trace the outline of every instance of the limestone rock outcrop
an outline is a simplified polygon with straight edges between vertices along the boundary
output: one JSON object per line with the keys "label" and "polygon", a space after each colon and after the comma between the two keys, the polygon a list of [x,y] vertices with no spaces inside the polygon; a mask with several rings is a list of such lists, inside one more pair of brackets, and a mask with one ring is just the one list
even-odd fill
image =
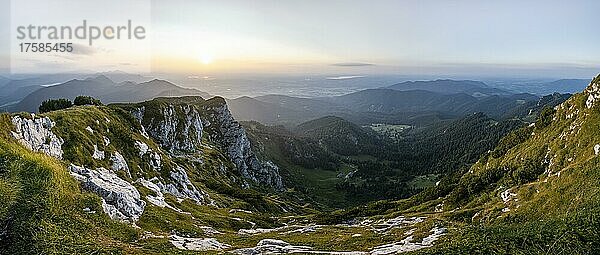
{"label": "limestone rock outcrop", "polygon": [[140,198],[140,194],[136,188],[128,182],[120,178],[114,173],[109,170],[103,168],[91,169],[74,165],[70,165],[69,170],[74,178],[81,182],[82,187],[89,191],[97,194],[102,198],[104,211],[113,219],[133,222],[137,221],[142,214],[146,205],[146,203]]}
{"label": "limestone rock outcrop", "polygon": [[55,124],[50,118],[46,117],[40,118],[36,118],[34,114],[32,114],[32,119],[24,118],[20,116],[16,116],[12,117],[12,122],[16,129],[10,133],[23,145],[30,150],[38,152],[42,152],[50,156],[60,159],[62,159],[63,152],[61,147],[64,142],[61,138],[57,137],[51,130]]}

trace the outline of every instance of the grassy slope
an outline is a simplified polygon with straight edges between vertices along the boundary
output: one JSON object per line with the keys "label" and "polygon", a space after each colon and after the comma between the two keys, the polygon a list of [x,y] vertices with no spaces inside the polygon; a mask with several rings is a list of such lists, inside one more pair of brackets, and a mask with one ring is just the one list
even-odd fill
{"label": "grassy slope", "polygon": [[[403,215],[418,215],[428,217],[426,223],[446,226],[451,232],[439,240],[433,248],[416,251],[410,254],[599,254],[600,247],[600,156],[594,155],[594,145],[600,144],[600,106],[597,102],[590,110],[585,105],[588,94],[580,93],[572,97],[554,112],[549,110],[539,118],[534,127],[527,127],[517,130],[503,138],[494,150],[483,154],[478,162],[469,168],[458,171],[441,179],[440,185],[429,189],[409,199],[394,201],[380,201],[354,208],[317,215],[314,220],[321,223],[334,223],[359,217],[373,217]],[[509,189],[517,195],[505,203],[501,198],[501,193]],[[438,206],[444,207],[444,212],[435,212]],[[600,75],[593,82],[600,83]]]}
{"label": "grassy slope", "polygon": [[[461,254],[465,253],[492,254],[594,254],[600,252],[600,167],[600,158],[594,154],[594,145],[600,143],[600,106],[597,104],[589,110],[585,105],[587,94],[580,93],[574,96],[546,118],[538,119],[535,127],[524,128],[516,133],[527,134],[507,136],[502,143],[515,146],[499,146],[500,153],[488,153],[464,175],[445,200],[447,210],[454,210],[441,215],[456,231],[433,249],[418,252],[425,254]],[[509,189],[518,196],[505,203],[500,197],[500,193]]]}
{"label": "grassy slope", "polygon": [[101,201],[97,196],[81,191],[77,182],[71,178],[65,166],[60,162],[50,157],[37,153],[33,153],[19,145],[9,138],[7,131],[13,128],[8,115],[2,114],[0,118],[1,133],[0,138],[0,218],[2,222],[2,229],[0,253],[7,254],[103,253],[128,251],[129,247],[125,243],[132,241],[139,237],[139,231],[127,225],[110,220],[104,213],[89,214],[82,210],[87,207],[98,212],[102,212]]}
{"label": "grassy slope", "polygon": [[[146,142],[154,151],[158,151],[158,145],[139,134],[139,126],[117,107],[96,107],[86,106],[66,109],[41,115],[50,117],[57,123],[52,132],[65,139],[63,162],[39,153],[31,152],[13,140],[8,132],[13,129],[9,114],[1,114],[0,127],[0,218],[2,228],[0,233],[1,253],[17,254],[128,253],[138,253],[145,254],[182,252],[176,249],[163,238],[144,238],[143,231],[150,231],[157,235],[167,236],[173,233],[194,237],[204,237],[202,226],[212,226],[234,238],[238,229],[251,227],[250,221],[256,223],[258,227],[273,227],[281,225],[272,216],[279,215],[280,207],[286,204],[278,196],[263,194],[253,190],[243,190],[229,182],[217,168],[223,164],[228,164],[221,153],[208,147],[202,148],[203,165],[176,158],[172,159],[162,152],[161,156],[165,167],[161,173],[151,170],[146,159],[140,158],[133,144],[134,139]],[[102,211],[101,200],[97,195],[83,191],[78,182],[70,176],[66,166],[70,163],[92,167],[110,167],[109,155],[117,150],[126,157],[132,175],[131,179],[123,172],[117,173],[120,177],[133,183],[144,197],[152,192],[135,181],[142,177],[148,179],[159,174],[167,174],[172,160],[187,169],[189,177],[196,186],[207,192],[222,208],[206,205],[199,205],[186,200],[179,202],[171,195],[165,195],[169,203],[192,214],[183,214],[147,203],[144,213],[137,223],[140,229],[111,220]],[[107,158],[103,160],[92,160],[93,145],[105,151]],[[229,213],[230,208],[253,210],[252,214]],[[107,136],[111,141],[110,145],[104,146],[103,136]],[[84,212],[85,207],[97,212],[92,214]],[[237,241],[241,245],[249,246],[256,244]],[[87,125],[94,129],[94,133],[86,131]]]}

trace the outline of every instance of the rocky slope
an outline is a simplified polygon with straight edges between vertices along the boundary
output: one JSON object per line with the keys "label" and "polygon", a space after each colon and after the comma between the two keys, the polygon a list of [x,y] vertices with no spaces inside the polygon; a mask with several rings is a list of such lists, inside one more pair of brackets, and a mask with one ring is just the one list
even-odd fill
{"label": "rocky slope", "polygon": [[[0,116],[0,193],[4,199],[0,207],[0,252],[5,253],[87,253],[170,254],[182,250],[203,254],[227,251],[240,254],[252,254],[268,251],[334,253],[346,250],[350,254],[378,254],[389,251],[412,250],[428,247],[445,232],[435,229],[427,240],[413,240],[414,233],[408,228],[421,228],[422,221],[381,219],[343,226],[315,225],[305,217],[315,213],[312,209],[300,206],[285,197],[286,193],[274,192],[284,189],[275,164],[257,158],[243,128],[231,116],[223,99],[204,100],[197,97],[182,98],[161,98],[142,103],[105,106],[82,106],[38,115],[26,113]],[[315,240],[341,235],[333,248]],[[378,240],[365,247],[358,246],[356,240]],[[427,237],[431,225],[422,226]]]}
{"label": "rocky slope", "polygon": [[236,169],[241,176],[255,183],[273,188],[279,191],[283,190],[283,184],[276,165],[271,162],[261,162],[252,151],[250,142],[243,127],[234,119],[229,111],[225,102],[222,98],[213,98],[207,101],[199,97],[186,97],[175,99],[169,99],[163,98],[138,104],[123,106],[131,111],[137,120],[148,133],[154,139],[164,148],[172,152],[177,152],[190,155],[197,151],[203,144],[203,136],[207,144],[213,144],[223,151],[234,164]]}
{"label": "rocky slope", "polygon": [[[41,152],[61,160],[66,150],[69,155],[65,158],[70,164],[69,169],[73,177],[81,182],[83,188],[99,195],[102,199],[102,209],[114,219],[136,222],[144,211],[146,204],[135,185],[142,186],[155,193],[147,195],[148,202],[158,206],[178,209],[164,201],[164,194],[174,195],[178,200],[188,199],[201,204],[214,204],[208,194],[191,182],[186,171],[186,165],[176,163],[171,157],[199,157],[203,146],[217,145],[221,147],[228,159],[235,166],[228,171],[235,171],[241,178],[232,177],[232,182],[237,182],[239,186],[248,187],[255,184],[266,185],[277,190],[283,190],[281,178],[278,174],[276,165],[269,162],[260,162],[252,152],[249,141],[243,129],[231,116],[222,99],[206,101],[199,97],[177,100],[161,99],[133,105],[121,105],[111,109],[80,109],[81,113],[75,111],[50,114],[44,117],[32,116],[14,116],[11,120],[16,129],[10,132],[13,137],[30,150]],[[125,113],[119,117],[115,112],[123,109],[130,110],[135,121],[128,123],[123,120]],[[85,125],[70,127],[69,118],[82,117]],[[203,126],[216,126],[203,133]],[[61,137],[69,137],[69,141],[66,145]],[[203,143],[203,134],[209,137]],[[132,132],[122,132],[128,129],[138,131]],[[53,119],[58,119],[58,125]]]}

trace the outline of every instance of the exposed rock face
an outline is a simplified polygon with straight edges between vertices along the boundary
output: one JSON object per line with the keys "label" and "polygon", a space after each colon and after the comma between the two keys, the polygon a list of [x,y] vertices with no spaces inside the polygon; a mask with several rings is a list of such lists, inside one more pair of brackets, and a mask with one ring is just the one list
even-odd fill
{"label": "exposed rock face", "polygon": [[141,159],[144,155],[149,154],[150,160],[150,164],[153,168],[154,170],[158,171],[161,169],[162,165],[162,159],[159,153],[157,152],[153,152],[152,150],[146,143],[139,141],[135,140],[135,146],[139,151],[139,155]]}
{"label": "exposed rock face", "polygon": [[287,254],[291,253],[308,254],[357,255],[379,255],[396,254],[423,249],[433,246],[433,243],[438,240],[441,236],[445,235],[447,231],[445,228],[435,227],[431,231],[429,236],[425,237],[419,242],[414,242],[412,233],[414,230],[407,232],[409,236],[398,242],[378,246],[373,248],[369,252],[357,251],[329,251],[315,250],[308,246],[292,245],[284,241],[276,239],[264,239],[258,242],[255,247],[238,249],[231,251],[231,253],[243,255],[276,254]]}
{"label": "exposed rock face", "polygon": [[218,251],[232,247],[227,244],[221,243],[214,238],[188,238],[175,235],[170,235],[169,240],[172,244],[179,249],[187,250],[202,251],[206,251],[213,250]]}
{"label": "exposed rock face", "polygon": [[42,152],[50,156],[60,159],[62,159],[63,152],[61,148],[63,140],[52,133],[51,130],[55,123],[51,121],[49,117],[37,118],[32,114],[33,119],[27,119],[19,116],[15,116],[11,119],[15,127],[15,131],[11,132],[14,137],[24,146],[33,151]]}
{"label": "exposed rock face", "polygon": [[586,107],[589,108],[593,107],[595,103],[599,98],[600,100],[600,84],[597,82],[593,82],[586,88],[585,93],[589,94],[588,95],[588,97],[586,101]]}
{"label": "exposed rock face", "polygon": [[165,184],[155,177],[149,180],[142,179],[138,180],[142,185],[155,193],[155,195],[149,195],[146,197],[148,201],[157,206],[170,208],[176,211],[182,211],[168,204],[164,199],[164,193],[172,194],[179,200],[188,199],[192,200],[199,204],[213,204],[214,202],[209,198],[208,194],[198,190],[190,181],[184,169],[178,167],[176,171],[171,172],[172,183]]}
{"label": "exposed rock face", "polygon": [[430,247],[434,245],[432,244],[447,232],[446,228],[435,227],[429,232],[431,233],[428,237],[423,238],[421,242],[413,242],[413,236],[411,235],[404,239],[400,241],[395,243],[378,246],[373,248],[369,254],[374,255],[395,254],[412,251],[418,250]]}
{"label": "exposed rock face", "polygon": [[97,160],[104,160],[105,156],[105,155],[104,151],[102,151],[98,150],[98,149],[97,145],[95,145],[93,146],[94,150],[92,157],[93,158]]}
{"label": "exposed rock face", "polygon": [[[337,227],[346,228],[370,230],[379,235],[389,235],[390,229],[410,229],[403,234],[407,237],[399,241],[370,248],[369,251],[348,251],[326,250],[318,250],[309,246],[301,245],[294,245],[282,240],[274,239],[262,239],[253,247],[237,249],[230,251],[230,253],[245,255],[274,254],[315,254],[348,255],[373,255],[396,254],[417,250],[430,247],[442,236],[447,233],[447,229],[443,227],[433,227],[430,231],[428,236],[424,237],[419,241],[414,239],[414,233],[417,229],[416,224],[423,222],[425,217],[411,217],[399,216],[394,218],[374,220],[368,218],[361,221],[351,224],[338,224]],[[294,233],[301,233],[305,235],[312,235],[322,229],[322,225],[286,225],[286,226],[270,229],[240,229],[239,234],[257,234],[274,233],[270,236],[283,235],[288,235]],[[363,235],[362,233],[354,233],[351,237],[359,237]]]}
{"label": "exposed rock face", "polygon": [[139,156],[141,157],[149,151],[149,147],[146,143],[139,141],[135,141],[135,145],[136,147],[139,151]]}
{"label": "exposed rock face", "polygon": [[277,166],[271,162],[261,163],[252,151],[250,142],[243,127],[235,120],[228,109],[224,99],[222,103],[204,108],[209,114],[207,123],[210,123],[211,127],[214,131],[210,136],[226,150],[228,156],[233,162],[242,176],[260,184],[268,185],[278,190],[283,190],[283,183]]}
{"label": "exposed rock face", "polygon": [[[178,166],[170,172],[170,182],[164,183],[156,178],[151,180],[142,182],[146,187],[152,190],[156,188],[159,192],[155,192],[156,196],[153,204],[160,206],[164,206],[160,200],[163,195],[162,193],[168,193],[173,195],[182,200],[187,198],[199,203],[213,204],[211,203],[215,202],[211,200],[206,193],[198,190],[192,183],[185,170],[179,166]],[[156,171],[160,171],[162,167],[161,155],[157,152],[154,152],[146,143],[139,141],[135,141],[135,146],[139,151],[140,158],[148,154],[149,156],[149,165]],[[113,163],[113,168],[115,167],[115,163]]]}
{"label": "exposed rock face", "polygon": [[[261,162],[252,151],[250,141],[247,137],[245,131],[237,121],[235,121],[222,98],[214,98],[207,101],[197,99],[204,104],[197,106],[192,99],[189,103],[159,102],[138,107],[131,111],[132,115],[141,123],[143,129],[164,148],[171,152],[195,152],[201,144],[203,132],[208,134],[209,139],[219,145],[233,163],[242,176],[259,184],[270,186],[277,190],[283,190],[283,183],[277,166],[271,162]],[[137,143],[141,155],[145,154],[148,149],[144,144]]]}
{"label": "exposed rock face", "polygon": [[146,198],[149,202],[156,206],[169,208],[174,210],[178,212],[182,211],[170,205],[165,201],[165,197],[161,191],[160,187],[151,181],[140,179],[139,181],[142,185],[155,193],[155,195],[147,195]]}
{"label": "exposed rock face", "polygon": [[99,168],[95,170],[73,165],[68,166],[72,176],[81,182],[83,188],[99,195],[103,200],[103,209],[112,219],[136,222],[142,214],[144,210],[146,203],[140,199],[140,195],[137,189],[128,182],[120,178],[115,174],[108,170],[103,168]]}
{"label": "exposed rock face", "polygon": [[200,115],[195,107],[191,105],[171,105],[165,107],[159,108],[160,112],[157,116],[146,116],[145,107],[139,108],[132,112],[134,116],[144,127],[144,132],[148,132],[152,138],[158,142],[162,147],[172,152],[177,151],[194,151],[201,143],[202,133],[203,127]]}
{"label": "exposed rock face", "polygon": [[184,169],[178,166],[177,168],[169,173],[173,183],[164,184],[160,182],[156,183],[162,192],[171,194],[179,199],[183,199],[187,198],[195,201],[198,203],[212,203],[212,201],[208,198],[208,194],[200,191],[193,185]]}
{"label": "exposed rock face", "polygon": [[121,171],[121,170],[126,172],[131,179],[131,174],[129,168],[125,159],[118,151],[115,151],[111,156],[110,160],[112,161],[112,166],[111,168],[114,172]]}
{"label": "exposed rock face", "polygon": [[231,252],[235,254],[247,255],[270,254],[275,254],[298,253],[307,253],[311,252],[311,247],[305,246],[297,246],[291,245],[285,241],[274,239],[263,239],[257,243],[256,247],[252,248],[248,248],[238,249]]}

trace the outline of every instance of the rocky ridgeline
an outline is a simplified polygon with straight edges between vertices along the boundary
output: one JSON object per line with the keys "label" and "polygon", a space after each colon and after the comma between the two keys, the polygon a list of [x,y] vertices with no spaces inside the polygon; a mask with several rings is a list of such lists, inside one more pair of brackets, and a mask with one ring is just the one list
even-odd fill
{"label": "rocky ridgeline", "polygon": [[[169,155],[194,154],[201,148],[204,134],[212,145],[216,145],[232,161],[240,175],[251,182],[272,187],[277,190],[283,190],[283,184],[276,165],[271,162],[261,162],[252,151],[251,145],[245,131],[230,113],[223,99],[217,98],[207,101],[197,98],[201,101],[153,104],[153,101],[137,104],[130,111],[135,119],[141,123],[141,134],[145,139],[133,137],[133,144],[127,145],[111,142],[108,136],[112,136],[109,129],[98,128],[101,124],[100,120],[96,120],[82,130],[91,137],[101,137],[93,147],[92,154],[85,156],[105,167],[91,167],[68,163],[71,175],[81,182],[83,188],[99,195],[102,199],[104,211],[113,219],[134,222],[142,215],[147,202],[157,206],[170,208],[176,211],[180,211],[176,206],[170,205],[164,200],[164,194],[170,194],[176,197],[178,201],[189,199],[199,204],[215,204],[206,193],[199,189],[191,182],[185,169],[170,160]],[[15,128],[12,134],[21,144],[33,151],[41,152],[58,159],[63,159],[63,140],[51,130],[57,124],[48,117],[39,117],[32,114],[31,118],[17,115],[11,118]],[[128,165],[128,162],[140,162],[149,165],[154,177],[147,179],[132,179],[132,171],[141,169],[136,165]],[[135,186],[142,186],[154,192],[142,198]],[[138,159],[127,158],[121,152],[132,150],[137,151]],[[154,174],[166,171],[168,175]],[[118,172],[126,173],[119,178]],[[241,185],[248,186],[245,180]],[[154,140],[160,147],[154,146]],[[103,122],[110,123],[107,118]],[[78,129],[84,127],[72,127]]]}
{"label": "rocky ridgeline", "polygon": [[222,98],[215,98],[211,100],[218,100],[218,104],[212,104],[203,107],[207,115],[208,120],[215,132],[211,135],[226,151],[230,159],[233,161],[241,175],[257,183],[270,186],[278,190],[283,190],[283,183],[277,166],[271,162],[261,162],[253,152],[251,146],[250,141],[247,136],[246,132],[242,126],[234,119],[225,102]]}
{"label": "rocky ridgeline", "polygon": [[283,190],[283,183],[277,166],[271,162],[261,162],[252,151],[251,145],[244,129],[232,116],[224,100],[218,97],[205,101],[201,98],[188,97],[185,102],[166,99],[160,103],[152,101],[138,104],[131,112],[153,139],[159,142],[162,147],[172,152],[195,152],[202,143],[202,137],[204,132],[210,141],[218,145],[235,165],[240,175],[258,184],[269,186],[277,190]]}

